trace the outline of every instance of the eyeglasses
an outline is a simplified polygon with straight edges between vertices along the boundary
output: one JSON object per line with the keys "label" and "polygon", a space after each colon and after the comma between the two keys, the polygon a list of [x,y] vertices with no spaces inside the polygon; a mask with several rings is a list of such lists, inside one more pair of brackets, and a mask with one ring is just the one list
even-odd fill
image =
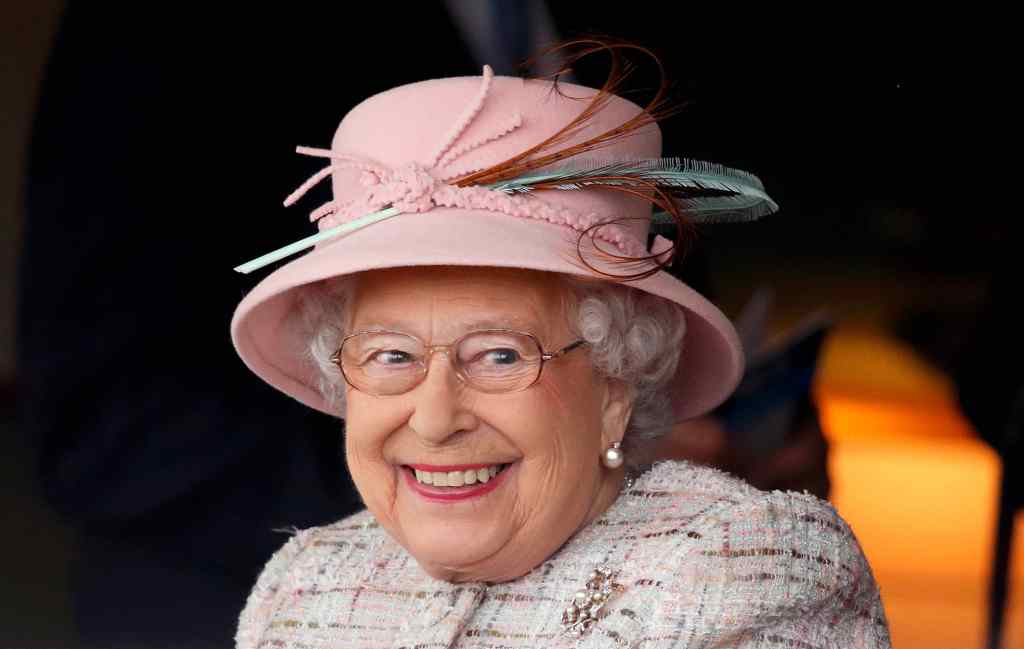
{"label": "eyeglasses", "polygon": [[444,349],[459,379],[477,391],[488,393],[504,393],[520,391],[532,386],[539,379],[545,362],[559,357],[584,344],[585,340],[578,340],[555,352],[545,352],[537,339],[529,333],[500,329],[470,331],[449,345],[426,345],[417,337],[404,333],[388,331],[365,331],[345,336],[338,351],[330,358],[340,369],[347,383],[359,391],[377,396],[397,395],[411,390],[426,377],[432,353]]}

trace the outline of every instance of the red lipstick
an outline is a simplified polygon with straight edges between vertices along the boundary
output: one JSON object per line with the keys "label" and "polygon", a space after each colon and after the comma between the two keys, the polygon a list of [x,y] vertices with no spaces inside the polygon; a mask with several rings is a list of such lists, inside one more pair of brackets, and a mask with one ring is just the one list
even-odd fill
{"label": "red lipstick", "polygon": [[[479,483],[457,487],[437,487],[420,483],[411,468],[402,468],[406,483],[414,492],[428,501],[449,503],[463,501],[481,497],[493,491],[504,482],[506,474],[513,470],[518,464],[511,464],[485,483]],[[488,467],[493,465],[463,465],[450,467],[427,465],[406,465],[406,466],[434,472],[465,470]]]}

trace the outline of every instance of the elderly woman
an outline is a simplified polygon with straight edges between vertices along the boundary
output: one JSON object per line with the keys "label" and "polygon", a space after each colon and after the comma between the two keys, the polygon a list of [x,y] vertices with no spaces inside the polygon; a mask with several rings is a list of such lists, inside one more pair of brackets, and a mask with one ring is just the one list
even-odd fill
{"label": "elderly woman", "polygon": [[705,413],[729,395],[742,375],[742,354],[731,324],[713,305],[663,270],[675,248],[659,236],[648,246],[652,202],[674,218],[722,209],[757,214],[775,209],[754,176],[712,165],[660,159],[659,99],[644,108],[604,89],[494,76],[486,66],[482,76],[437,79],[401,86],[366,99],[344,117],[329,149],[299,148],[330,163],[286,201],[287,205],[329,174],[335,198],[312,213],[320,233],[238,268],[245,272],[305,248],[316,248],[266,277],[240,304],[232,324],[233,342],[249,368],[269,383],[313,408],[345,418],[346,463],[367,510],[333,524],[297,531],[267,563],[241,614],[236,638],[239,649],[262,647],[889,647],[889,633],[876,582],[852,531],[829,504],[805,493],[763,492],[724,472],[684,462],[642,463],[646,447],[676,422]]}

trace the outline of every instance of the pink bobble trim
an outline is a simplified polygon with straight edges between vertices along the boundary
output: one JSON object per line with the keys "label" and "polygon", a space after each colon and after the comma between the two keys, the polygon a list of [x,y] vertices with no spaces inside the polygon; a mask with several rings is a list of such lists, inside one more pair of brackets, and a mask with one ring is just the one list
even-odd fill
{"label": "pink bobble trim", "polygon": [[332,166],[327,166],[319,171],[306,181],[297,189],[290,194],[284,201],[284,206],[287,207],[293,204],[300,198],[310,189],[332,173]]}
{"label": "pink bobble trim", "polygon": [[451,149],[437,164],[437,167],[442,168],[447,166],[466,153],[492,141],[497,140],[512,132],[522,126],[522,116],[518,112],[507,119],[505,123],[492,133],[475,140]]}
{"label": "pink bobble trim", "polygon": [[329,201],[322,205],[310,213],[310,221],[315,222],[326,215],[334,213],[337,209],[337,207],[334,201]]}
{"label": "pink bobble trim", "polygon": [[[391,206],[403,213],[420,213],[429,211],[436,206],[493,211],[522,218],[530,218],[568,227],[580,232],[608,220],[595,213],[579,213],[569,208],[550,204],[534,196],[512,195],[478,186],[459,187],[441,182],[421,166],[412,163],[390,173],[380,184],[371,186],[364,197],[331,210],[332,218],[323,218],[318,223],[320,230],[330,226],[326,223],[344,222]],[[644,248],[619,225],[610,223],[592,231],[593,236],[613,245],[626,254],[634,256],[645,256]]]}
{"label": "pink bobble trim", "polygon": [[493,77],[493,69],[488,65],[483,65],[483,78],[477,94],[451,128],[439,147],[431,157],[428,166],[436,167],[441,158],[453,145],[481,110],[490,88]]}
{"label": "pink bobble trim", "polygon": [[[460,187],[442,182],[456,174],[431,173],[451,164],[465,154],[503,137],[521,127],[524,119],[517,111],[490,133],[458,146],[458,141],[482,110],[493,81],[493,69],[485,64],[480,88],[450,128],[425,167],[413,162],[394,170],[367,159],[326,149],[300,146],[295,150],[302,154],[330,159],[332,164],[316,173],[285,199],[284,206],[290,206],[335,169],[350,168],[360,170],[359,183],[366,191],[364,195],[342,202],[336,197],[310,213],[310,219],[317,222],[318,229],[323,230],[390,206],[402,213],[417,213],[426,212],[437,206],[484,210],[543,221],[584,232],[599,224],[605,224],[590,231],[592,236],[613,245],[625,254],[636,257],[646,256],[645,247],[618,224],[608,223],[610,219],[592,212],[582,213],[546,202],[534,195],[509,194],[479,186]],[[478,171],[484,167],[478,166],[460,170],[457,175]]]}

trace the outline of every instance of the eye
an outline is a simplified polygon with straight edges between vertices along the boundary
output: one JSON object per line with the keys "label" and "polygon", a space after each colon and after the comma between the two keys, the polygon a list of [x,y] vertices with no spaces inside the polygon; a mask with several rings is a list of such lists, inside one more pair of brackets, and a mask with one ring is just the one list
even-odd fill
{"label": "eye", "polygon": [[413,357],[410,353],[399,350],[390,349],[392,350],[380,350],[370,355],[368,361],[384,365],[396,365],[413,362]]}
{"label": "eye", "polygon": [[482,356],[484,361],[497,365],[511,365],[517,363],[522,360],[521,356],[518,351],[508,348],[498,348],[487,350]]}

